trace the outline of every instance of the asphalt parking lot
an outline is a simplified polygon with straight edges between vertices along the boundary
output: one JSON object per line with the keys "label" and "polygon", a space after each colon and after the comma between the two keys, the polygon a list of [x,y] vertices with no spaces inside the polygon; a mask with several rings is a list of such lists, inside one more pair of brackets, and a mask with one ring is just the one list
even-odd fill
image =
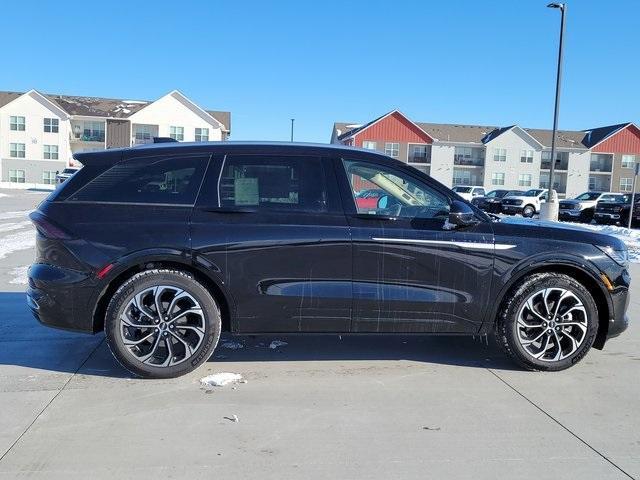
{"label": "asphalt parking lot", "polygon": [[[547,374],[518,371],[485,339],[437,337],[342,337],[332,336],[227,338],[241,349],[219,347],[210,361],[190,375],[175,380],[134,380],[115,363],[101,335],[94,337],[48,329],[39,325],[29,314],[24,300],[24,268],[33,260],[33,231],[25,216],[43,197],[42,193],[2,190],[0,198],[0,478],[70,479],[135,478],[396,479],[452,478],[473,479],[592,479],[640,478],[640,329],[635,321],[640,307],[640,264],[632,264],[631,328],[621,337],[611,341],[604,351],[593,350],[580,365],[560,373]],[[240,373],[248,382],[202,390],[199,379],[215,372]],[[283,347],[268,348],[273,339],[289,343]]]}

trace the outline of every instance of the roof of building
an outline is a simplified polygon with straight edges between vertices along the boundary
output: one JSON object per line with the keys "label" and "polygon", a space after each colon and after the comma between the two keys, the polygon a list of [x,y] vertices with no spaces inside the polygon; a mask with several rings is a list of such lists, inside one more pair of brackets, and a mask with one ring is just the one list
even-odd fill
{"label": "roof of building", "polygon": [[[85,116],[107,117],[112,118],[127,118],[153,102],[144,100],[116,99],[96,97],[91,97],[49,94],[41,94],[70,115]],[[225,130],[230,131],[230,112],[206,110],[206,112],[225,126]],[[0,108],[24,94],[20,92],[0,92]]]}
{"label": "roof of building", "polygon": [[466,125],[458,124],[448,124],[426,123],[420,122],[416,124],[433,138],[439,141],[447,142],[476,143],[480,144],[485,136],[498,127],[492,126]]}
{"label": "roof of building", "polygon": [[601,127],[596,128],[588,130],[582,132],[584,135],[583,144],[589,148],[590,148],[599,143],[608,137],[616,133],[620,130],[626,127],[631,124],[629,122],[625,123]]}
{"label": "roof of building", "polygon": [[[585,132],[575,131],[559,130],[556,134],[556,147],[563,148],[586,148],[583,142],[585,136]],[[539,143],[550,148],[552,139],[552,130],[523,128],[524,130],[537,140]]]}
{"label": "roof of building", "polygon": [[[505,132],[518,126],[514,125],[503,127],[491,126],[416,122],[415,124],[435,140],[440,142],[484,144]],[[628,126],[630,122],[582,131],[559,130],[556,135],[556,147],[561,148],[588,149]],[[354,123],[342,122],[334,122],[332,138],[344,139],[355,134],[389,114],[388,113],[363,125]],[[551,147],[552,130],[545,129],[523,128],[521,129],[544,147]]]}

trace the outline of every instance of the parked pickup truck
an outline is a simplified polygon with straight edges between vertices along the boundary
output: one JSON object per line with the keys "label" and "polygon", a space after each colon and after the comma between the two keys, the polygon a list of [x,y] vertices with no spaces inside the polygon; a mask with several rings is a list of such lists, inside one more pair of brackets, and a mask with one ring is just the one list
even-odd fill
{"label": "parked pickup truck", "polygon": [[[612,224],[619,223],[623,226],[628,226],[629,215],[631,208],[631,194],[616,194],[612,200],[606,201],[600,201],[595,208],[594,217],[595,222],[599,224]],[[633,210],[632,227],[637,227],[640,223],[640,195],[636,195],[635,202]]]}
{"label": "parked pickup truck", "polygon": [[545,202],[548,190],[546,189],[531,189],[520,195],[508,196],[502,200],[502,212],[506,214],[522,214],[523,217],[533,217],[533,215],[540,212],[540,205]]}
{"label": "parked pickup truck", "polygon": [[596,206],[599,202],[608,202],[615,201],[618,194],[611,192],[605,192],[589,191],[579,195],[573,199],[563,200],[559,202],[559,211],[558,218],[562,221],[577,221],[585,223],[590,223],[593,219]]}

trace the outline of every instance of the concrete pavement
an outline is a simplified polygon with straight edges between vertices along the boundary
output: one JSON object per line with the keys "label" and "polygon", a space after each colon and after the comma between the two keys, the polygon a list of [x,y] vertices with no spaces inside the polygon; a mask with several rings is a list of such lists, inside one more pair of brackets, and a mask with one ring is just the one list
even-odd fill
{"label": "concrete pavement", "polygon": [[[565,372],[547,374],[518,371],[490,344],[468,338],[424,337],[235,337],[245,348],[235,350],[219,348],[209,362],[188,376],[173,380],[151,381],[130,378],[114,361],[101,336],[90,337],[40,327],[27,311],[21,285],[5,282],[6,261],[19,265],[31,252],[21,249],[0,260],[0,479],[205,478],[325,479],[502,478],[609,479],[640,478],[640,329],[635,322],[623,336],[610,342],[603,352],[594,350],[577,366]],[[199,378],[214,372],[240,372],[249,383],[216,388],[211,394],[200,388]],[[640,265],[633,265],[632,319],[640,310]],[[277,338],[289,345],[269,350],[268,343]]]}

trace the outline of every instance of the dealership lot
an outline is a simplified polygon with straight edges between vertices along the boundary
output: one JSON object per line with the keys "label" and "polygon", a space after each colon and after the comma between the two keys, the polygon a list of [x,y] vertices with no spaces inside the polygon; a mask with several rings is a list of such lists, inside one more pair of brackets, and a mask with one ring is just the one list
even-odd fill
{"label": "dealership lot", "polygon": [[[550,375],[517,370],[485,339],[438,337],[342,337],[332,336],[286,337],[228,337],[230,348],[219,347],[210,361],[190,375],[174,380],[153,381],[133,379],[115,363],[101,335],[93,337],[48,329],[38,325],[27,310],[23,293],[25,268],[33,258],[33,231],[25,216],[45,195],[40,192],[1,190],[0,203],[0,478],[249,478],[531,478],[640,478],[640,373],[640,330],[635,322],[622,337],[612,340],[603,352],[593,350],[582,363],[570,370]],[[248,382],[203,390],[199,378],[218,372],[240,373]],[[639,309],[640,265],[632,264],[631,322]],[[276,348],[268,348],[273,339],[288,343]]]}

